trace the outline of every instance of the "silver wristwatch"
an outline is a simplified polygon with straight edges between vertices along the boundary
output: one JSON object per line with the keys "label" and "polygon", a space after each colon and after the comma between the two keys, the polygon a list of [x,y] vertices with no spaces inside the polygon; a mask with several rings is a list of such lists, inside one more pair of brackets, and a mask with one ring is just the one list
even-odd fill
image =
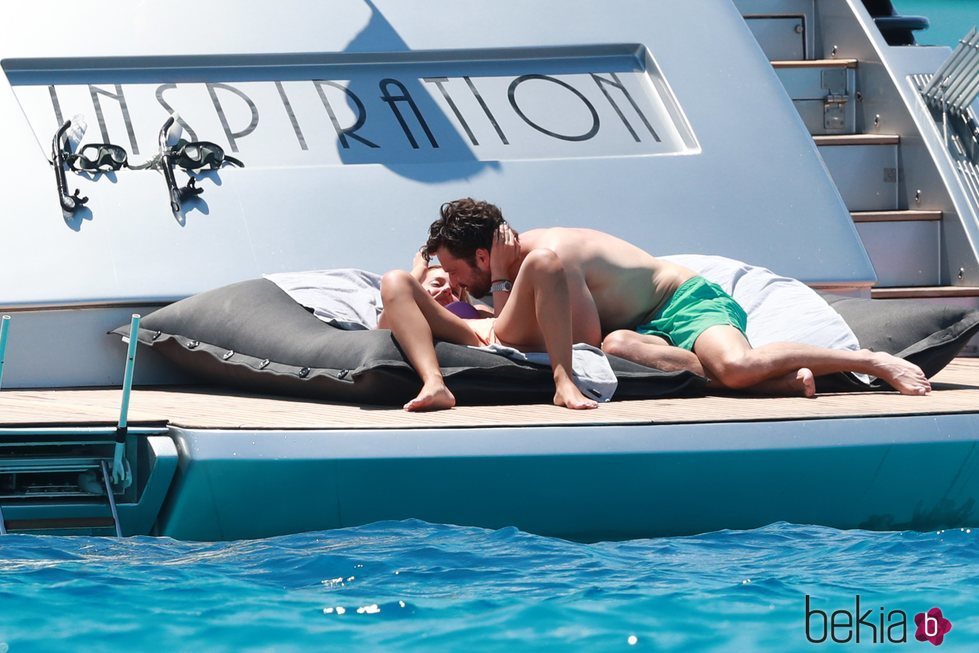
{"label": "silver wristwatch", "polygon": [[492,282],[490,288],[490,293],[502,292],[506,292],[508,293],[512,291],[513,285],[511,281],[503,279],[504,280],[497,280]]}

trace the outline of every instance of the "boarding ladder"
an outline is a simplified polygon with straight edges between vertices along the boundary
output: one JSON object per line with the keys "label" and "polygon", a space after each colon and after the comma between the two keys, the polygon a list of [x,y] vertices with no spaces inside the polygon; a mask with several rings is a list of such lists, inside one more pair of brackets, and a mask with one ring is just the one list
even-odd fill
{"label": "boarding ladder", "polygon": [[[137,337],[131,336],[127,355],[119,420],[115,425],[95,426],[20,426],[13,428],[0,428],[0,535],[15,531],[101,534],[110,532],[122,537],[123,530],[116,504],[118,499],[133,500],[136,489],[133,485],[134,449],[130,445],[134,438],[160,432],[151,428],[129,429],[128,413],[136,351]],[[0,388],[11,320],[8,315],[0,317]],[[138,334],[139,316],[133,315],[130,334]],[[14,512],[30,517],[14,518]]]}

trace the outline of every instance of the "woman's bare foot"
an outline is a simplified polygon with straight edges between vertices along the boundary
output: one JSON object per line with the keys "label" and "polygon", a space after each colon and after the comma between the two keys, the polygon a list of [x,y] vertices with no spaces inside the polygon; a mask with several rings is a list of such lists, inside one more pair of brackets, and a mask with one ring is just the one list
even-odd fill
{"label": "woman's bare foot", "polygon": [[875,369],[874,375],[883,380],[903,394],[914,395],[924,395],[930,392],[931,386],[924,372],[916,365],[900,358],[884,352],[871,352],[872,362]]}
{"label": "woman's bare foot", "polygon": [[586,409],[594,409],[598,407],[598,403],[585,397],[571,380],[557,385],[553,401],[555,405],[577,410]]}
{"label": "woman's bare foot", "polygon": [[411,412],[440,410],[452,408],[456,402],[455,397],[443,383],[437,383],[439,384],[425,385],[416,397],[404,405],[404,410]]}

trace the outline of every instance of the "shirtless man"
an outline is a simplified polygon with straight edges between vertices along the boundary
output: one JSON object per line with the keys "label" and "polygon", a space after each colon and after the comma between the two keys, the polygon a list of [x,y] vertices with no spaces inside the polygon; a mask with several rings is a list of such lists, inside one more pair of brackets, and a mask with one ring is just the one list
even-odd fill
{"label": "shirtless man", "polygon": [[[486,316],[468,304],[460,305],[458,288],[441,269],[427,267],[427,260],[415,259],[412,271],[394,270],[385,274],[380,284],[384,309],[379,318],[379,328],[389,328],[422,381],[422,387],[417,396],[403,406],[406,411],[423,411],[447,409],[455,405],[455,398],[446,385],[437,359],[433,338],[462,345],[483,346],[497,343],[528,351],[546,350],[550,358],[555,387],[554,404],[572,409],[597,409],[598,403],[584,396],[575,384],[572,375],[572,338],[569,293],[565,276],[543,257],[529,256],[522,266],[520,282],[514,287],[513,298],[505,307],[501,304],[492,315]],[[507,241],[514,235],[507,230],[497,230],[491,236],[490,249],[512,251]],[[543,321],[538,319],[542,314],[555,319]],[[460,308],[470,308],[467,316]]]}
{"label": "shirtless man", "polygon": [[[666,371],[689,370],[708,377],[715,385],[732,389],[752,389],[771,393],[814,396],[814,377],[847,370],[879,377],[903,394],[920,395],[930,392],[929,381],[917,366],[884,352],[831,350],[798,343],[776,343],[752,349],[745,336],[746,316],[740,306],[722,290],[686,268],[656,258],[628,242],[599,231],[576,228],[535,229],[518,236],[508,228],[497,206],[467,198],[443,204],[440,219],[431,225],[425,253],[436,256],[454,284],[479,298],[491,293],[498,312],[513,291],[527,292],[522,276],[525,264],[549,261],[551,273],[565,275],[570,296],[573,340],[601,346],[608,353]],[[492,238],[502,227],[509,236],[503,244],[493,244]]]}

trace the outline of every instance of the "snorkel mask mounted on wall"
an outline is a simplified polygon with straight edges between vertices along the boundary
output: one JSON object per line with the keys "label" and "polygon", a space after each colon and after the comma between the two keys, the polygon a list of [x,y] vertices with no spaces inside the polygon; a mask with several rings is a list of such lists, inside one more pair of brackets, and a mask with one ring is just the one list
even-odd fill
{"label": "snorkel mask mounted on wall", "polygon": [[191,197],[195,197],[203,193],[203,188],[196,186],[196,177],[190,177],[186,186],[178,187],[174,172],[174,166],[179,166],[186,171],[203,169],[216,170],[226,163],[238,167],[244,167],[243,162],[226,154],[223,148],[215,143],[206,141],[186,141],[181,138],[182,128],[177,121],[175,115],[171,115],[164,123],[159,133],[160,156],[169,194],[171,209],[175,217],[179,217],[182,202]]}
{"label": "snorkel mask mounted on wall", "polygon": [[66,120],[57,130],[52,141],[51,163],[55,170],[60,205],[65,219],[70,220],[75,212],[88,201],[88,197],[81,196],[79,188],[69,194],[66,171],[69,169],[76,173],[106,173],[128,168],[135,170],[162,167],[174,216],[180,219],[181,203],[187,198],[200,195],[204,190],[196,186],[196,178],[191,176],[186,186],[178,187],[173,169],[176,165],[187,171],[216,170],[226,164],[244,168],[243,161],[226,154],[220,145],[207,141],[186,141],[180,138],[182,131],[175,115],[171,115],[164,123],[159,135],[160,151],[152,160],[141,164],[129,164],[127,151],[123,147],[109,143],[91,143],[78,147],[87,126],[82,116],[75,116],[70,120]]}

